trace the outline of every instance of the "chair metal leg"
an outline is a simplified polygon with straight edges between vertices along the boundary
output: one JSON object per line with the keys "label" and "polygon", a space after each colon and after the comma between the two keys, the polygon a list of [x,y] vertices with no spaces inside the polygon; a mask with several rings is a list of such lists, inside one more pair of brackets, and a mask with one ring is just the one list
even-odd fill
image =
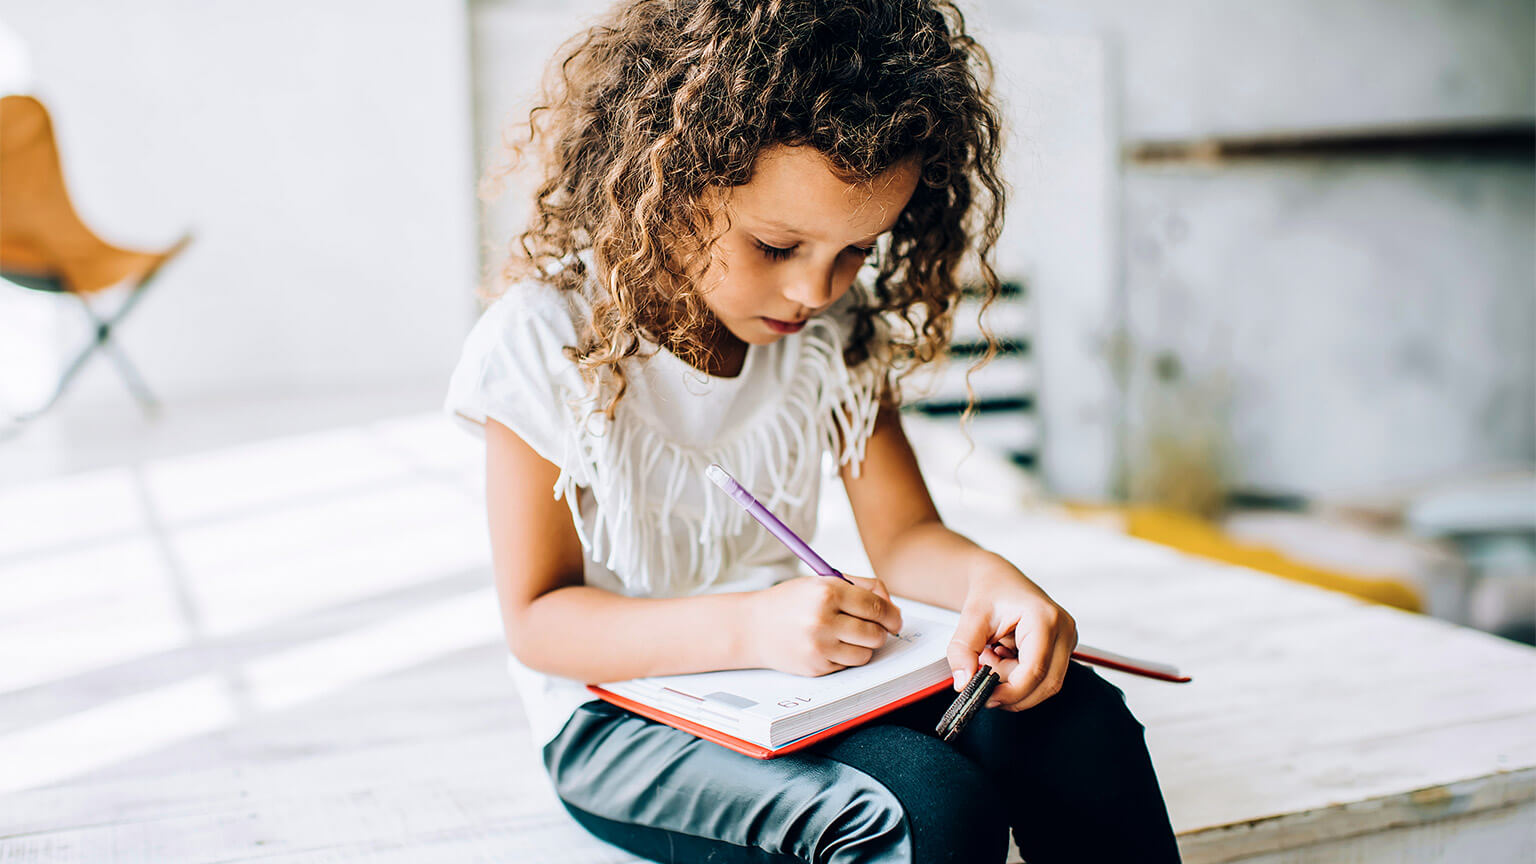
{"label": "chair metal leg", "polygon": [[0,432],[0,439],[13,436],[21,426],[38,418],[55,406],[88,360],[98,349],[103,350],[113,361],[115,367],[148,418],[159,416],[160,405],[128,358],[116,344],[110,341],[112,329],[130,310],[137,300],[145,283],[141,283],[111,318],[103,318],[79,295],[74,295],[94,327],[94,338],[82,348],[66,369],[50,397],[39,407],[11,418],[11,426]]}
{"label": "chair metal leg", "polygon": [[159,415],[160,403],[149,390],[142,378],[117,343],[110,341],[112,328],[126,315],[138,298],[140,291],[136,290],[110,319],[103,319],[81,298],[82,306],[96,327],[96,342],[92,347],[100,347],[113,360],[114,365],[130,391],[139,403],[146,416],[153,418]]}
{"label": "chair metal leg", "polygon": [[134,395],[146,416],[152,419],[160,415],[160,403],[149,390],[135,368],[115,342],[102,343],[102,348],[114,362],[113,363],[130,391]]}
{"label": "chair metal leg", "polygon": [[12,417],[13,422],[19,425],[24,424],[36,419],[48,411],[59,401],[73,379],[77,375],[91,355],[101,346],[102,342],[98,338],[84,347],[77,355],[63,374],[51,396],[40,406],[30,411]]}

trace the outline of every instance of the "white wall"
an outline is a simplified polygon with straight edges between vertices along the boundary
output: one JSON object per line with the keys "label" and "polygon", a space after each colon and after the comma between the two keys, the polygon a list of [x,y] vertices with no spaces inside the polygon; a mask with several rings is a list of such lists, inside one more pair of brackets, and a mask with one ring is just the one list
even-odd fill
{"label": "white wall", "polygon": [[[172,411],[178,401],[233,394],[391,387],[445,379],[471,316],[476,275],[467,23],[461,0],[204,2],[82,0],[0,0],[0,17],[30,48],[36,94],[52,109],[71,195],[86,222],[111,241],[148,248],[163,246],[187,229],[197,236],[186,254],[166,270],[119,333],[122,345]],[[106,364],[97,362],[68,398],[73,406],[130,400]],[[75,309],[56,310],[51,341],[61,357],[84,338]]]}
{"label": "white wall", "polygon": [[[503,163],[506,158],[504,136],[519,136],[518,122],[526,120],[547,63],[562,42],[604,10],[609,3],[585,0],[554,4],[508,0],[470,0],[475,118],[475,163],[479,177]],[[506,254],[508,243],[525,218],[534,185],[526,172],[510,176],[503,194],[485,201],[481,226],[482,262],[487,269],[499,266]]]}
{"label": "white wall", "polygon": [[1529,0],[1279,0],[1275,2],[1233,2],[1229,0],[1076,0],[1070,4],[1043,0],[977,0],[978,13],[995,27],[1046,29],[1069,27],[1102,32],[1122,53],[1123,133],[1126,140],[1198,138],[1208,136],[1530,119],[1536,99],[1536,5]]}
{"label": "white wall", "polygon": [[1112,77],[1115,68],[1109,45],[1098,34],[1071,31],[1039,32],[989,28],[982,22],[973,31],[990,53],[996,72],[995,88],[1006,111],[1007,135],[1004,164],[1011,196],[996,262],[1002,277],[1022,282],[1034,313],[1030,355],[1038,376],[1039,471],[1047,487],[1056,494],[1076,498],[1101,498],[1113,483],[1119,398],[1108,358],[1117,325],[1118,172]]}

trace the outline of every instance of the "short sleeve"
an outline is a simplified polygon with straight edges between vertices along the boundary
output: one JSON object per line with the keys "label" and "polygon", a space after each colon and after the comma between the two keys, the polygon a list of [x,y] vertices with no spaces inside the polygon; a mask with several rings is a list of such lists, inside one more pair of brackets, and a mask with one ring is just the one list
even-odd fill
{"label": "short sleeve", "polygon": [[509,428],[543,458],[565,469],[566,445],[574,433],[573,409],[584,393],[583,379],[574,363],[564,356],[563,349],[578,342],[569,307],[554,289],[539,284],[519,283],[486,309],[467,337],[457,365],[452,373],[444,406],[445,410],[483,436],[485,420],[492,419]]}

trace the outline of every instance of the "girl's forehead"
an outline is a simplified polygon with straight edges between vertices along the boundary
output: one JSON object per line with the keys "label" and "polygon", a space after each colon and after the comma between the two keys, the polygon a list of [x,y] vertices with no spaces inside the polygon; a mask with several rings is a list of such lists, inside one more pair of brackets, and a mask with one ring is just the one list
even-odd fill
{"label": "girl's forehead", "polygon": [[758,156],[751,181],[730,191],[729,203],[734,213],[756,219],[766,226],[792,233],[810,233],[820,229],[841,233],[860,226],[870,235],[885,231],[912,197],[920,173],[915,160],[904,160],[871,180],[851,183],[838,175],[824,155],[809,147],[771,147]]}

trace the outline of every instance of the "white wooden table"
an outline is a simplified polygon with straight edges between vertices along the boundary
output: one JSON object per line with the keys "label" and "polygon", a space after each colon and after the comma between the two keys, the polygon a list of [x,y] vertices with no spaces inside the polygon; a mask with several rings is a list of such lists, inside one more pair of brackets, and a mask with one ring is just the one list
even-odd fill
{"label": "white wooden table", "polygon": [[[611,864],[635,860],[584,835],[550,796],[505,672],[489,578],[478,486],[479,445],[428,416],[0,490],[0,526],[0,555],[0,859],[9,862],[438,862],[505,861]],[[1180,663],[1197,680],[1182,687],[1111,674],[1144,724],[1187,862],[1533,862],[1536,851],[1536,651],[1477,633],[1235,568],[1201,561],[1046,512],[1022,512],[995,496],[957,494],[942,470],[929,472],[950,522],[1019,563],[1077,616],[1085,642]],[[818,547],[848,570],[864,567],[841,493],[829,487]],[[925,442],[925,466],[946,445],[940,437]]]}

